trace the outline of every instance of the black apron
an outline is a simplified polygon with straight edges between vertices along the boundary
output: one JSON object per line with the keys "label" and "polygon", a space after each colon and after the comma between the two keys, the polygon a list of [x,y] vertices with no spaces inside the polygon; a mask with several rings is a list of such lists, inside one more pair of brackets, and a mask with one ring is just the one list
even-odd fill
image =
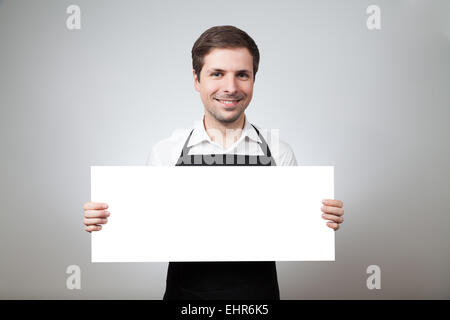
{"label": "black apron", "polygon": [[[275,261],[219,262],[169,262],[166,284],[166,289],[163,300],[215,300],[227,299],[234,300],[256,299],[267,300],[280,300],[279,291]],[[191,132],[184,145],[176,166],[197,165],[205,166],[212,165],[227,165],[238,166],[245,165],[249,166],[256,165],[276,165],[266,142],[255,126],[253,126],[258,134],[262,142],[260,146],[264,153],[264,156],[257,156],[226,154],[202,155],[188,155],[189,150],[187,146],[193,130]]]}

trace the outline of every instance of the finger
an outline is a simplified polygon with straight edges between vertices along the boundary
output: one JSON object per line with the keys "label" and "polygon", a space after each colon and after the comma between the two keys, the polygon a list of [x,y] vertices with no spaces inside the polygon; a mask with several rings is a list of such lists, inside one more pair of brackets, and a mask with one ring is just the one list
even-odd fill
{"label": "finger", "polygon": [[343,202],[341,200],[327,199],[323,199],[322,203],[327,206],[339,207],[342,208],[343,206]]}
{"label": "finger", "polygon": [[339,229],[339,225],[337,223],[331,222],[327,222],[327,226],[335,230],[335,231]]}
{"label": "finger", "polygon": [[109,206],[105,203],[91,202],[87,202],[83,205],[83,209],[86,210],[96,210],[107,209],[108,207]]}
{"label": "finger", "polygon": [[328,214],[322,214],[322,218],[326,220],[330,220],[335,222],[338,223],[338,224],[343,222],[344,220],[345,219],[341,216],[337,216]]}
{"label": "finger", "polygon": [[102,229],[102,227],[100,226],[94,225],[90,225],[92,226],[87,226],[85,229],[87,232],[98,231]]}
{"label": "finger", "polygon": [[110,216],[110,212],[105,210],[85,210],[84,215],[85,218],[105,218]]}
{"label": "finger", "polygon": [[84,219],[83,222],[86,226],[91,225],[105,224],[107,223],[107,219],[96,218],[94,219]]}
{"label": "finger", "polygon": [[322,211],[325,213],[341,216],[344,214],[344,209],[338,207],[328,206],[322,206],[321,208],[321,212]]}

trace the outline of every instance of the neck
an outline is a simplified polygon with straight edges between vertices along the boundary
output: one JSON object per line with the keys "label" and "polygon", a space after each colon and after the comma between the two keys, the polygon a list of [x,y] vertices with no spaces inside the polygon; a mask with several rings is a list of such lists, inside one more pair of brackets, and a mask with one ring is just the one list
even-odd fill
{"label": "neck", "polygon": [[211,140],[219,144],[224,148],[226,148],[232,144],[240,138],[246,120],[244,112],[235,122],[221,122],[216,119],[212,116],[205,112],[203,120],[204,127],[207,133]]}

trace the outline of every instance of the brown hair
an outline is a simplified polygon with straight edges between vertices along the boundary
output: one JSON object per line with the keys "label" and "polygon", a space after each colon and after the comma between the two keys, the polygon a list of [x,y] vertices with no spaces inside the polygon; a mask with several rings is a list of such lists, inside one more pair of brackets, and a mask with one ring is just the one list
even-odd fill
{"label": "brown hair", "polygon": [[248,49],[253,57],[253,75],[254,81],[257,72],[260,58],[258,47],[252,38],[244,31],[233,26],[226,25],[224,26],[215,26],[210,28],[201,34],[194,44],[191,52],[192,54],[192,62],[198,81],[200,81],[200,73],[204,63],[204,56],[208,54],[213,48],[235,48],[244,47]]}

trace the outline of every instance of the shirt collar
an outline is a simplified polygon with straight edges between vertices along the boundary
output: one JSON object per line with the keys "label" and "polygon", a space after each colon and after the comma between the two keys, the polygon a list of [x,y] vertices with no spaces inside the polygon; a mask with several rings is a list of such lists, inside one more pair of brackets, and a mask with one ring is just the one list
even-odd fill
{"label": "shirt collar", "polygon": [[[203,123],[203,119],[194,123],[193,131],[191,137],[189,141],[188,146],[189,147],[196,145],[202,142],[206,141],[210,143],[215,143],[211,139],[207,133]],[[255,129],[248,120],[247,116],[245,115],[244,125],[241,136],[238,141],[240,141],[246,137],[256,142],[260,143],[262,142],[258,134]]]}

